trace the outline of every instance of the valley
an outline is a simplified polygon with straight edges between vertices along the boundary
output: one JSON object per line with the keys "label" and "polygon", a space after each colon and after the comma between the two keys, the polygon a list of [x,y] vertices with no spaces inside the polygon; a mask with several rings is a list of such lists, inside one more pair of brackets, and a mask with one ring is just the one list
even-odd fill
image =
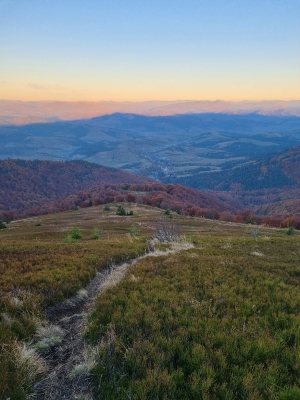
{"label": "valley", "polygon": [[300,144],[300,118],[296,117],[264,116],[256,114],[244,115],[210,114],[191,114],[162,117],[152,117],[130,114],[113,114],[87,120],[24,125],[25,126],[0,126],[0,159],[12,158],[54,160],[83,160],[111,167],[118,168],[159,180],[190,177],[199,172],[215,172],[245,164],[267,154],[277,152]]}

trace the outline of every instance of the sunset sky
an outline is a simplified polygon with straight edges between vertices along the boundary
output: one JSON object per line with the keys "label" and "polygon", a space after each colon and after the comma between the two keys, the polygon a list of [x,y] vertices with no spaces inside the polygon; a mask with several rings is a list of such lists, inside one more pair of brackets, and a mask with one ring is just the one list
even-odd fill
{"label": "sunset sky", "polygon": [[37,100],[135,101],[152,100],[300,100],[300,0],[116,0],[0,0],[0,99]]}

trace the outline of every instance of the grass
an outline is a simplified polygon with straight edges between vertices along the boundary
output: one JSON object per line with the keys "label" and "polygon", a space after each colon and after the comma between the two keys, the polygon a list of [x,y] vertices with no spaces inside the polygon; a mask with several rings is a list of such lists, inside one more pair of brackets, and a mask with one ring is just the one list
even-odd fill
{"label": "grass", "polygon": [[[10,223],[0,234],[0,351],[0,369],[1,373],[0,386],[0,399],[25,399],[30,389],[31,378],[26,379],[24,368],[14,361],[17,345],[22,341],[29,341],[39,327],[39,320],[44,318],[45,308],[79,292],[84,296],[83,287],[95,276],[96,272],[144,253],[147,246],[145,232],[149,232],[149,227],[142,228],[144,235],[130,240],[126,235],[131,225],[137,216],[131,219],[115,216],[116,205],[112,205],[111,211],[104,211],[99,207],[40,217],[38,226],[36,217]],[[40,339],[36,348],[41,351],[51,344],[56,337],[46,336]],[[101,227],[102,231],[97,240],[89,240],[94,231],[95,224]],[[65,241],[66,236],[71,237],[71,241]]]}
{"label": "grass", "polygon": [[44,352],[50,350],[48,349],[60,343],[61,343],[64,332],[62,331],[60,327],[53,325],[49,325],[47,326],[40,326],[37,331],[36,334],[37,339],[38,337],[38,341],[34,344],[34,348],[40,352]]}
{"label": "grass", "polygon": [[[111,399],[145,398],[154,399],[223,399],[264,398],[293,399],[299,398],[299,312],[300,302],[298,293],[300,244],[298,231],[286,236],[286,230],[259,228],[261,235],[256,237],[250,234],[256,227],[194,218],[174,214],[171,224],[178,224],[187,242],[192,242],[195,248],[166,256],[149,257],[138,262],[120,283],[110,282],[104,294],[99,298],[86,334],[94,347],[92,360],[77,366],[71,373],[74,377],[89,373],[91,367],[95,378],[96,397]],[[10,223],[0,233],[0,399],[27,399],[33,381],[43,368],[37,353],[57,342],[60,336],[53,326],[41,325],[46,307],[75,294],[85,297],[84,287],[99,271],[144,253],[150,244],[145,240],[154,236],[153,222],[162,219],[161,209],[131,204],[133,216],[116,216],[117,204],[112,204],[104,210],[102,206],[76,210],[59,214],[26,219]],[[40,335],[35,348],[22,345],[29,342],[36,335]],[[101,235],[95,240],[91,240],[96,226],[101,226]],[[27,357],[20,356],[22,348]],[[161,243],[160,249],[170,246]]]}
{"label": "grass", "polygon": [[[231,233],[230,246],[222,233],[194,238],[198,243],[195,248],[174,255],[143,259],[132,268],[122,282],[99,297],[86,334],[89,339],[98,349],[97,364],[93,371],[96,382],[95,398],[122,399],[300,399],[300,359],[299,355],[300,333],[299,259],[300,255],[300,239],[286,238],[279,231],[268,232],[268,239],[260,238],[258,242],[240,231],[239,235]],[[265,256],[256,257],[255,252]]]}

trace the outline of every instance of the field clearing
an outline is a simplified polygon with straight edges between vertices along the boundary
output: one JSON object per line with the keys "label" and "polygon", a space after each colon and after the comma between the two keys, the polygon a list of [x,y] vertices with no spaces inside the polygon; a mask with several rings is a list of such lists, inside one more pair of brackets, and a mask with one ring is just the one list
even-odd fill
{"label": "field clearing", "polygon": [[[86,334],[99,355],[94,372],[96,387],[106,399],[139,398],[145,389],[149,399],[220,398],[262,398],[297,399],[299,395],[299,318],[300,234],[288,237],[283,230],[174,215],[170,221],[175,223],[185,240],[194,244],[195,248],[177,253],[139,261],[129,272],[123,281],[100,296]],[[0,341],[1,345],[0,362],[0,399],[25,399],[31,388],[33,378],[28,375],[30,361],[22,358],[19,343],[29,342],[45,316],[46,307],[57,303],[81,291],[97,272],[145,253],[148,246],[146,239],[153,235],[153,222],[161,218],[168,219],[161,209],[131,204],[122,204],[127,211],[133,210],[133,216],[116,216],[117,204],[110,205],[110,211],[104,211],[102,206],[92,207],[51,215],[30,218],[13,222],[0,232]],[[73,241],[66,240],[74,227],[78,228],[84,237]],[[107,346],[107,339],[110,334],[115,339]],[[248,353],[237,355],[244,345]],[[90,239],[96,229],[98,240]],[[107,370],[107,356],[112,369]],[[95,398],[100,396],[96,389]]]}

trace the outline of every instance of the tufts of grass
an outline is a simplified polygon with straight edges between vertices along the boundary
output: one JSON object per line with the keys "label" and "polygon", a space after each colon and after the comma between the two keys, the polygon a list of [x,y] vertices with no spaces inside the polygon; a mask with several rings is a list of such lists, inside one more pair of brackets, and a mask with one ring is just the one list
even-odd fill
{"label": "tufts of grass", "polygon": [[77,296],[81,299],[86,299],[88,297],[88,293],[87,290],[83,289],[81,289],[77,292]]}
{"label": "tufts of grass", "polygon": [[96,347],[88,347],[90,348],[85,348],[83,354],[84,361],[81,363],[76,365],[73,369],[70,374],[70,378],[73,379],[80,379],[85,378],[91,375],[91,370],[95,367],[96,363],[97,349]]}
{"label": "tufts of grass", "polygon": [[135,237],[140,236],[140,233],[136,223],[135,223],[131,224],[131,225],[129,229],[129,232],[128,232],[131,237]]}
{"label": "tufts of grass", "polygon": [[63,330],[59,327],[54,325],[49,325],[47,326],[42,326],[37,330],[36,335],[38,341],[35,343],[34,348],[40,352],[44,352],[48,351],[51,347],[55,346],[61,343],[64,334]]}
{"label": "tufts of grass", "polygon": [[[15,344],[24,341],[30,342],[38,327],[38,319],[43,319],[45,307],[59,302],[75,294],[91,280],[97,272],[117,263],[123,262],[145,253],[145,232],[132,243],[122,240],[132,221],[106,221],[109,216],[99,207],[92,207],[87,210],[78,210],[75,215],[73,211],[56,215],[40,216],[41,226],[37,233],[33,220],[16,221],[1,239],[0,254],[0,371],[0,398],[25,399],[30,390],[30,380],[26,380],[23,373],[15,362]],[[48,346],[55,345],[60,339],[56,331],[49,334],[44,332],[45,337],[36,338],[37,346],[41,351],[47,351]],[[78,232],[84,236],[80,240],[70,237],[70,241],[76,242],[76,246],[68,246],[61,243],[65,236],[65,228],[71,225],[77,226],[76,230],[69,231],[68,235]],[[104,232],[100,241],[89,240],[89,235],[95,224],[103,226]],[[79,296],[85,296],[84,292],[80,292]]]}
{"label": "tufts of grass", "polygon": [[33,383],[39,375],[46,371],[46,367],[44,361],[39,356],[36,351],[25,344],[22,344],[15,341],[8,341],[7,339],[6,343],[0,343],[0,363],[1,367],[0,392],[0,399],[15,399],[26,400],[30,392]]}
{"label": "tufts of grass", "polygon": [[[100,396],[110,400],[117,398],[121,400],[130,398],[212,399],[300,399],[299,379],[300,369],[298,356],[300,315],[299,310],[300,298],[298,289],[299,265],[299,244],[293,239],[276,237],[258,244],[251,239],[231,235],[230,246],[223,247],[224,239],[216,235],[201,237],[202,248],[189,250],[169,256],[151,257],[141,260],[130,269],[126,277],[116,286],[101,294],[97,301],[95,310],[90,317],[86,336],[97,348],[96,366],[92,369],[96,382],[95,397]],[[265,255],[261,257],[250,257],[254,252]],[[132,274],[139,277],[138,285]],[[282,257],[283,248],[286,256]]]}
{"label": "tufts of grass", "polygon": [[[214,375],[218,376],[218,367],[207,363],[218,347],[217,331],[222,337],[223,342],[232,337],[247,350],[256,337],[256,331],[266,330],[265,338],[261,333],[264,354],[271,350],[270,325],[278,326],[273,332],[273,340],[286,350],[286,357],[291,357],[290,349],[296,353],[294,342],[299,343],[292,312],[296,310],[293,302],[299,296],[292,290],[299,282],[299,251],[297,237],[282,236],[282,230],[261,229],[268,234],[268,240],[252,241],[244,226],[181,216],[174,213],[173,219],[162,218],[168,222],[175,223],[180,229],[177,238],[184,232],[190,232],[189,237],[195,246],[193,251],[186,250],[183,256],[161,256],[158,251],[155,258],[142,261],[132,273],[114,288],[106,289],[112,293],[100,314],[98,309],[91,320],[88,336],[99,344],[104,336],[111,339],[96,351],[106,353],[103,362],[111,357],[111,372],[114,388],[107,398],[128,398],[130,387],[136,387],[137,398],[167,398],[180,386],[193,387],[194,392],[213,399],[218,388]],[[38,328],[38,319],[43,319],[45,307],[54,304],[74,295],[92,279],[97,272],[145,253],[146,248],[172,250],[172,243],[146,243],[146,237],[153,235],[153,222],[161,217],[161,210],[145,206],[136,206],[132,218],[123,218],[103,211],[103,206],[38,217],[42,225],[38,230],[34,227],[35,219],[17,221],[1,236],[0,257],[0,398],[25,399],[29,395],[31,382],[16,360],[16,345],[22,341],[30,341]],[[286,367],[292,377],[288,380],[284,371],[276,384],[286,387],[286,396],[296,394],[297,384],[293,384],[295,364],[293,360],[284,364],[280,354],[274,358],[274,369]],[[232,380],[242,381],[235,369],[237,364],[228,349],[221,346],[224,363],[229,366],[220,370],[225,376],[223,383],[231,391],[230,368],[232,372]],[[264,391],[258,392],[254,383],[261,384],[258,370],[248,363],[248,375],[243,377],[245,386],[253,389],[253,398],[267,398]],[[80,240],[74,239],[76,246],[63,244],[66,228],[75,225],[83,236]],[[140,235],[129,241],[124,239],[133,223],[138,225]],[[186,347],[186,358],[195,364],[188,370],[177,361]],[[102,228],[101,240],[90,240],[89,236],[95,225]],[[245,325],[248,336],[248,344],[236,335]],[[123,365],[128,375],[128,388],[123,388]],[[261,361],[263,375],[270,368],[268,359]],[[97,380],[101,360],[97,358],[94,369]],[[228,304],[232,307],[217,318],[212,312],[227,310]],[[120,276],[112,275],[110,285],[118,283]],[[264,253],[264,258],[250,256],[253,251]],[[170,395],[163,394],[163,385],[171,387]],[[267,316],[265,310],[269,304],[276,306]],[[252,323],[255,318],[261,321],[261,330]],[[111,384],[104,373],[103,388]],[[240,349],[231,340],[232,346],[238,355]],[[273,384],[274,372],[268,381],[271,388]],[[221,248],[228,238],[231,246]],[[200,355],[203,350],[204,346],[206,356],[203,361]],[[203,315],[204,309],[212,313],[209,317]],[[196,347],[191,353],[189,343]],[[215,344],[207,341],[210,335]],[[259,298],[259,294],[272,296]],[[147,394],[142,393],[144,383]],[[145,381],[151,382],[148,390]],[[107,331],[116,333],[107,336]],[[156,381],[157,389],[152,389]],[[101,301],[105,303],[106,294]]]}
{"label": "tufts of grass", "polygon": [[24,373],[24,378],[26,375],[26,378],[33,382],[38,375],[46,371],[46,365],[44,360],[37,354],[36,350],[23,343],[16,345],[15,350],[15,360],[19,367]]}

